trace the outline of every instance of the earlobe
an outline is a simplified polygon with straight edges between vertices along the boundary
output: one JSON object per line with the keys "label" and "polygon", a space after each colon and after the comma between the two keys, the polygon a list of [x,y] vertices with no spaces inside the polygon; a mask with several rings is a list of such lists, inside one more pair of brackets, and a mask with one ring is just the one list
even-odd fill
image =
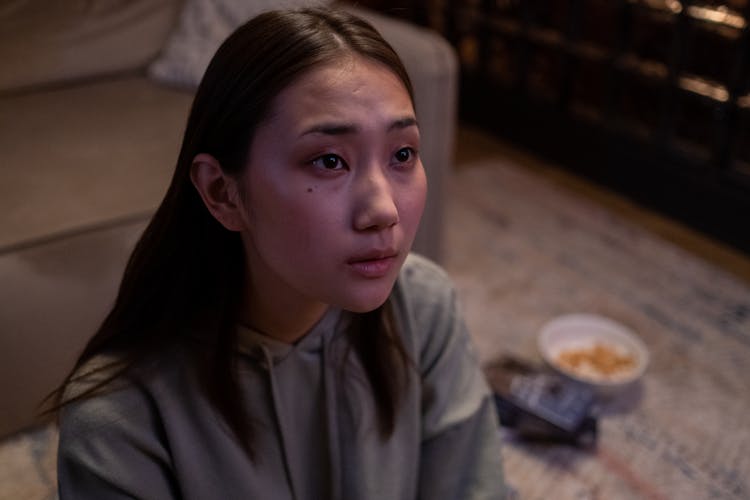
{"label": "earlobe", "polygon": [[213,156],[203,153],[196,156],[193,160],[190,171],[191,181],[200,195],[205,205],[214,218],[226,228],[231,231],[241,231],[245,228],[239,194],[239,187],[236,180],[224,172],[219,162]]}

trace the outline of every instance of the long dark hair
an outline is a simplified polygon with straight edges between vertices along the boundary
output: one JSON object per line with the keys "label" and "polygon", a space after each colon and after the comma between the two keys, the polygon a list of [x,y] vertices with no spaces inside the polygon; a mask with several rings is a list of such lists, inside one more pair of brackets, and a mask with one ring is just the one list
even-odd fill
{"label": "long dark hair", "polygon": [[[132,375],[132,368],[158,358],[166,349],[179,345],[188,351],[205,395],[252,456],[252,433],[240,393],[235,369],[236,327],[245,273],[244,254],[239,234],[227,230],[211,216],[190,180],[189,172],[194,158],[201,152],[214,156],[227,174],[240,174],[247,160],[250,142],[258,125],[266,118],[274,96],[313,67],[330,64],[346,54],[355,54],[381,63],[399,77],[414,101],[410,80],[398,56],[371,25],[348,13],[322,9],[304,9],[295,11],[272,11],[259,15],[237,29],[219,48],[207,69],[194,98],[172,182],[162,202],[129,258],[114,306],[83,351],[70,374],[55,394],[54,410],[107,389],[112,382]],[[387,303],[375,311],[358,316],[356,333],[350,333],[351,345],[362,362],[372,386],[382,436],[392,434],[409,362]],[[76,395],[65,394],[66,389],[81,380],[82,367],[97,355],[112,353],[117,361],[105,367],[108,375]]]}

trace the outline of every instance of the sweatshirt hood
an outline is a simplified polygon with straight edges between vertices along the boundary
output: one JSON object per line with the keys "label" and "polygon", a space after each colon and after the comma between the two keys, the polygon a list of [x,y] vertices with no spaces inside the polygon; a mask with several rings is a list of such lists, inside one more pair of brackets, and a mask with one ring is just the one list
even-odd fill
{"label": "sweatshirt hood", "polygon": [[322,394],[323,416],[328,444],[329,480],[329,499],[334,500],[341,500],[341,460],[340,441],[336,419],[338,413],[334,373],[330,350],[331,341],[340,332],[344,331],[348,324],[342,311],[338,308],[330,307],[319,321],[298,342],[291,344],[279,341],[243,325],[238,325],[238,336],[239,350],[259,365],[266,375],[268,381],[275,423],[278,431],[284,469],[293,500],[300,498],[299,492],[304,487],[303,470],[291,459],[293,443],[297,440],[298,429],[292,424],[294,411],[284,404],[286,393],[280,386],[278,371],[295,367],[303,359],[313,358],[318,365],[322,384]]}
{"label": "sweatshirt hood", "polygon": [[239,351],[258,361],[264,362],[270,360],[272,367],[281,364],[293,351],[304,352],[313,352],[320,351],[325,343],[329,341],[342,326],[338,324],[343,314],[341,309],[330,306],[319,321],[296,343],[290,344],[261,333],[245,325],[238,324],[238,333]]}

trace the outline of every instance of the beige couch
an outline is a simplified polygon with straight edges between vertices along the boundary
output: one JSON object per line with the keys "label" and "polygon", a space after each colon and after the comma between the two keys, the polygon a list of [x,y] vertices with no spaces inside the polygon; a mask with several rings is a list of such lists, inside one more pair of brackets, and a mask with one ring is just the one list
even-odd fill
{"label": "beige couch", "polygon": [[[39,422],[34,417],[37,404],[61,379],[112,303],[122,269],[132,246],[165,191],[173,167],[191,99],[191,89],[170,86],[148,77],[147,67],[159,54],[179,20],[183,6],[178,0],[93,0],[86,2],[48,2],[44,0],[18,0],[0,6],[0,182],[0,437]],[[455,120],[456,62],[451,47],[435,34],[362,10],[357,11],[379,28],[403,57],[416,86],[418,114],[423,136],[422,156],[429,175],[431,195],[415,249],[440,260],[442,187],[451,164]]]}

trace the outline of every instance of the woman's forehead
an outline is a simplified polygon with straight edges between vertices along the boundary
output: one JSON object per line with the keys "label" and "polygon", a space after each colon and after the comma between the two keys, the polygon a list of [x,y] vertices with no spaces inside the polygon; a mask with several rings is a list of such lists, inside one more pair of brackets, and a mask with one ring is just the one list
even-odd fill
{"label": "woman's forehead", "polygon": [[374,114],[398,115],[401,120],[405,115],[414,114],[411,98],[405,85],[397,74],[384,64],[361,57],[349,56],[322,66],[318,66],[306,72],[279,93],[273,103],[272,116],[285,115],[297,121],[308,119],[319,119],[328,115],[332,118],[339,116],[354,115],[368,108]]}

